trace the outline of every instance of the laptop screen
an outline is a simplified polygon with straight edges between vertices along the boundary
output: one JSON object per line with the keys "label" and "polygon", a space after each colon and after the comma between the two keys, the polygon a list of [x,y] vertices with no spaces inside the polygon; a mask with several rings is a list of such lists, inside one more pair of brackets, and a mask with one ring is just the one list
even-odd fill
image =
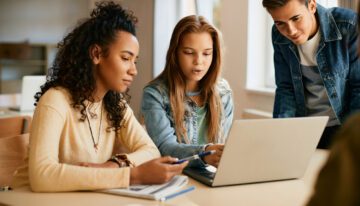
{"label": "laptop screen", "polygon": [[32,111],[35,109],[34,102],[35,104],[35,99],[34,97],[36,93],[40,91],[40,86],[44,84],[46,82],[46,78],[45,74],[40,76],[24,76],[22,80],[21,102],[20,107],[20,111]]}

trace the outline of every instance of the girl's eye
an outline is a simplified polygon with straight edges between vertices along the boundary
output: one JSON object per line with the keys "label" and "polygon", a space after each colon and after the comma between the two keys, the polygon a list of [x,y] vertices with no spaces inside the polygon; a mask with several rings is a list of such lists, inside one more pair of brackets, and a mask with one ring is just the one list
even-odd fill
{"label": "girl's eye", "polygon": [[127,57],[122,57],[121,56],[122,60],[127,61],[129,61],[131,59]]}
{"label": "girl's eye", "polygon": [[213,54],[211,53],[205,53],[202,55],[207,56],[209,56]]}
{"label": "girl's eye", "polygon": [[194,53],[191,51],[186,51],[185,49],[184,54],[187,54],[190,55]]}

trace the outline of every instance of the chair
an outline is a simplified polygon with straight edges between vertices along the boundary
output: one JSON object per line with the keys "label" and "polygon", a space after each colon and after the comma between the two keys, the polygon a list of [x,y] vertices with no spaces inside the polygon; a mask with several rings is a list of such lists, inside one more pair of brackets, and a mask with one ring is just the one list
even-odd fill
{"label": "chair", "polygon": [[5,137],[10,137],[19,135],[27,133],[29,133],[31,124],[31,119],[33,119],[29,116],[14,116],[16,117],[12,117],[0,118],[0,138]]}
{"label": "chair", "polygon": [[4,137],[0,138],[0,186],[10,185],[13,179],[13,174],[19,166],[23,165],[25,157],[27,156],[29,140],[29,133],[25,134],[9,137]]}

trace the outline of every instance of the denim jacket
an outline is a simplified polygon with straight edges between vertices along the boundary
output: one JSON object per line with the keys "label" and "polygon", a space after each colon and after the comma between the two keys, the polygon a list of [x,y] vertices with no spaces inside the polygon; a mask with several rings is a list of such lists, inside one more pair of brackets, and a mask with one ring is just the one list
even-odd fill
{"label": "denim jacket", "polygon": [[[338,8],[327,9],[318,4],[316,14],[318,18],[321,38],[317,52],[316,58],[318,65],[320,75],[323,80],[331,106],[338,120],[342,123],[347,116],[360,108],[360,63],[357,51],[357,17],[356,13],[348,9]],[[275,97],[274,111],[273,115],[275,118],[307,116],[307,112],[305,102],[304,88],[300,64],[300,59],[297,46],[280,33],[274,25],[272,32],[272,38],[274,50],[275,78],[277,87]]]}
{"label": "denim jacket", "polygon": [[[204,145],[192,144],[187,144],[184,142],[178,142],[175,132],[174,121],[170,106],[168,89],[164,82],[160,80],[145,87],[143,93],[141,108],[142,117],[144,118],[146,129],[163,156],[168,155],[179,158],[182,158],[196,154],[203,150]],[[221,79],[218,83],[216,88],[220,95],[222,104],[221,125],[222,135],[219,134],[220,143],[224,143],[230,129],[232,122],[234,109],[233,108],[232,92],[226,80]],[[190,100],[184,101],[185,107],[185,114],[184,121],[189,140],[198,138],[198,131],[196,111],[196,104]],[[200,167],[205,165],[202,160],[190,161],[189,166],[195,166]]]}

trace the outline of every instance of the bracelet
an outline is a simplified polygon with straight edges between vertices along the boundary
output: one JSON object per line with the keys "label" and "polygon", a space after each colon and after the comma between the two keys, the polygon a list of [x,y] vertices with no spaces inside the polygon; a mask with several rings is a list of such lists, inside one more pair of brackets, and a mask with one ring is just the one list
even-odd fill
{"label": "bracelet", "polygon": [[132,166],[134,165],[130,162],[125,154],[117,154],[113,156],[107,161],[115,162],[114,163],[118,164],[119,168],[123,167],[127,167]]}
{"label": "bracelet", "polygon": [[113,156],[107,161],[112,162],[113,162],[117,164],[120,169],[122,166],[122,165],[118,159],[117,161],[117,158]]}
{"label": "bracelet", "polygon": [[124,167],[128,166],[127,165],[126,162],[122,161],[119,160],[116,156],[112,156],[108,161],[109,161],[113,162],[117,164],[119,168]]}
{"label": "bracelet", "polygon": [[131,166],[129,167],[134,167],[134,166],[130,160],[128,159],[127,155],[123,154],[116,154],[115,156],[124,163],[125,163],[127,167]]}

